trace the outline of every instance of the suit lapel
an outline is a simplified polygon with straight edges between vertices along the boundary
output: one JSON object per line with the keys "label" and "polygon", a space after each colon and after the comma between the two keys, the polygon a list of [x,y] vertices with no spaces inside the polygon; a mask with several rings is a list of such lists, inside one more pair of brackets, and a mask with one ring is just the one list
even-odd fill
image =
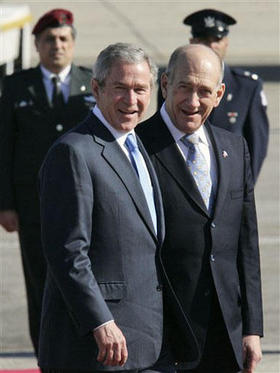
{"label": "suit lapel", "polygon": [[95,141],[103,147],[101,155],[121,180],[125,186],[129,194],[133,200],[137,210],[154,238],[157,238],[154,229],[153,224],[147,204],[145,196],[143,192],[137,176],[127,157],[121,149],[117,142],[111,134],[101,122],[92,114],[90,114],[88,123],[93,135]]}
{"label": "suit lapel", "polygon": [[155,119],[156,126],[159,126],[154,132],[155,136],[153,140],[156,143],[161,145],[159,146],[157,145],[153,148],[156,149],[154,154],[162,164],[163,167],[167,169],[170,174],[176,181],[180,186],[189,196],[200,208],[206,215],[209,215],[208,211],[204,203],[200,193],[191,174],[188,169],[186,163],[181,154],[172,136],[163,121],[162,117],[158,114]]}
{"label": "suit lapel", "polygon": [[209,135],[212,142],[217,164],[217,177],[218,181],[217,186],[217,192],[215,206],[214,217],[218,215],[222,208],[228,191],[231,170],[230,163],[229,144],[225,138],[221,136],[217,130],[208,123],[205,124]]}
{"label": "suit lapel", "polygon": [[38,65],[34,70],[33,74],[26,83],[28,92],[32,97],[33,101],[35,102],[37,107],[39,107],[43,110],[48,110],[50,107],[50,103],[47,97],[47,96],[40,67]]}
{"label": "suit lapel", "polygon": [[163,206],[160,189],[159,183],[151,161],[141,141],[137,135],[137,140],[139,148],[144,158],[146,165],[148,169],[152,184],[153,188],[155,205],[157,217],[157,236],[160,244],[162,243],[165,235],[165,228],[164,217]]}

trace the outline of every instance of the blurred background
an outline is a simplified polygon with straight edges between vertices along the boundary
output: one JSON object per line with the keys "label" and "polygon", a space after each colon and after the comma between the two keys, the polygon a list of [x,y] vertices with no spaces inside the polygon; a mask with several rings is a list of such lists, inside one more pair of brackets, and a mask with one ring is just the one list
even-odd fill
{"label": "blurred background", "polygon": [[[98,53],[109,44],[121,41],[134,43],[144,48],[153,58],[159,66],[165,66],[173,50],[180,45],[187,44],[190,36],[190,28],[183,25],[182,20],[188,14],[204,8],[214,8],[227,13],[234,17],[238,23],[230,28],[229,39],[229,46],[226,62],[230,65],[235,65],[260,74],[264,81],[264,88],[268,101],[268,114],[270,122],[270,140],[268,154],[256,186],[256,199],[259,222],[260,244],[262,264],[263,291],[265,318],[265,336],[262,342],[264,357],[258,371],[267,373],[280,372],[280,294],[279,213],[280,209],[279,188],[279,137],[280,67],[280,36],[279,31],[280,9],[279,1],[227,1],[153,1],[149,0],[135,1],[93,0],[87,1],[30,1],[10,0],[5,2],[0,1],[0,22],[2,17],[1,4],[9,4],[27,5],[32,16],[31,27],[43,13],[57,7],[69,9],[74,13],[74,23],[78,32],[74,59],[75,63],[91,67]],[[31,356],[32,349],[28,334],[25,294],[20,256],[16,234],[7,234],[0,227],[0,367],[7,367],[9,357],[13,357],[26,358]],[[31,37],[30,64],[34,67],[38,62],[37,55]],[[154,97],[147,116],[153,114],[156,108],[156,93]]]}

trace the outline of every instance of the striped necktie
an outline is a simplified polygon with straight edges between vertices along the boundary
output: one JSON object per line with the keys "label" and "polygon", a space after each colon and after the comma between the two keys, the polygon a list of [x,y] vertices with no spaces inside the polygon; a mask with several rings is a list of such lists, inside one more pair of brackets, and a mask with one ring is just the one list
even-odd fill
{"label": "striped necktie", "polygon": [[188,148],[187,165],[195,181],[200,193],[207,208],[211,215],[212,212],[214,199],[212,195],[212,183],[210,175],[210,171],[205,158],[201,152],[198,145],[199,143],[199,135],[195,133],[193,134],[184,136],[181,140]]}

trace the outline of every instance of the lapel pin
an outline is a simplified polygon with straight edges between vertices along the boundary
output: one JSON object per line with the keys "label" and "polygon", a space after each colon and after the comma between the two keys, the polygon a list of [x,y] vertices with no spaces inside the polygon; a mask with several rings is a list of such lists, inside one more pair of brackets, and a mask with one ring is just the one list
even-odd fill
{"label": "lapel pin", "polygon": [[227,158],[228,157],[228,153],[224,150],[223,149],[222,154],[223,158]]}

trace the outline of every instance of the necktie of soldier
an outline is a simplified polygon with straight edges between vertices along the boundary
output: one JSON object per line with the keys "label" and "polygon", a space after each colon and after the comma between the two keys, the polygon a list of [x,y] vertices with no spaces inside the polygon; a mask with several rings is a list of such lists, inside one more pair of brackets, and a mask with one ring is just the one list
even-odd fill
{"label": "necktie of soldier", "polygon": [[205,158],[199,149],[199,135],[195,133],[194,134],[183,136],[182,141],[188,148],[187,165],[195,181],[200,193],[207,208],[211,215],[213,206],[212,187],[212,183],[210,175],[210,171],[207,164]]}
{"label": "necktie of soldier", "polygon": [[138,147],[136,139],[133,134],[128,134],[126,139],[125,144],[128,150],[131,162],[139,178],[140,183],[145,196],[155,230],[157,233],[157,219],[154,201],[153,193],[153,189],[150,180],[149,176],[148,171],[144,166],[145,161]]}
{"label": "necktie of soldier", "polygon": [[59,76],[56,75],[52,77],[53,88],[52,95],[52,105],[55,109],[56,108],[63,106],[64,102],[63,94],[61,88],[61,84]]}

